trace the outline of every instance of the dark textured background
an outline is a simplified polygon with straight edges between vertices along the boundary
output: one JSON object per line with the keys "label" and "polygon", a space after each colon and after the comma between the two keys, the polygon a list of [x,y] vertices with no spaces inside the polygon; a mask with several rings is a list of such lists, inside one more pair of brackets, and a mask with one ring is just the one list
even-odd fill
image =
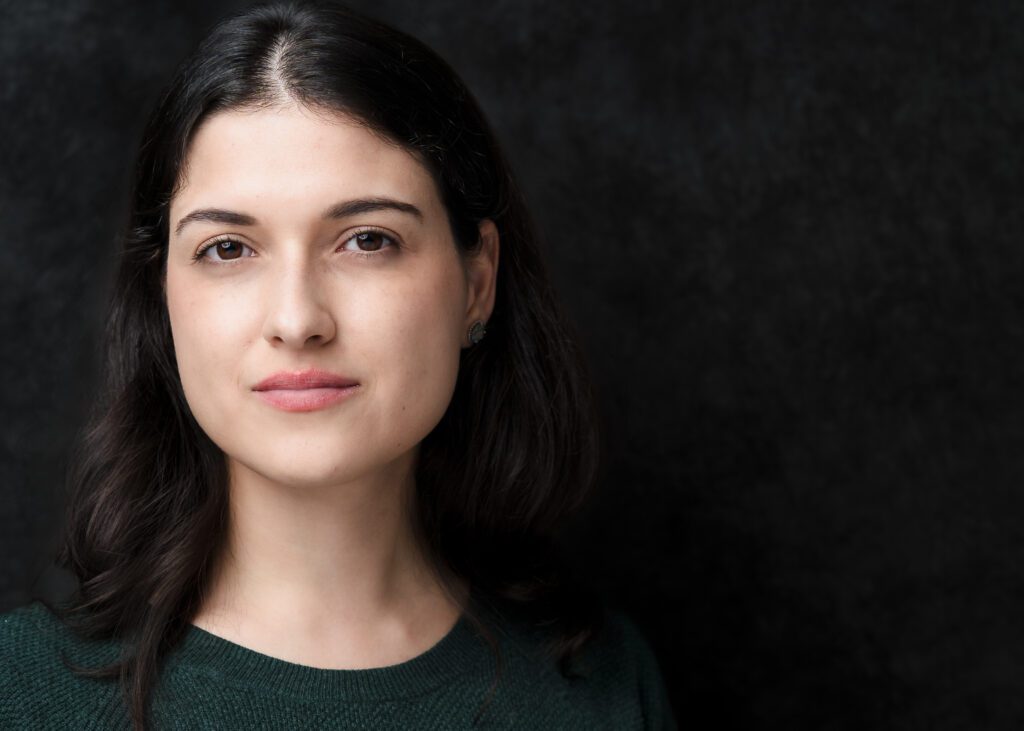
{"label": "dark textured background", "polygon": [[[1024,5],[1017,2],[662,2],[647,0],[586,3],[361,0],[354,5],[421,37],[447,57],[473,87],[506,144],[548,240],[552,273],[584,341],[600,390],[608,457],[600,493],[566,537],[578,569],[638,622],[656,649],[683,727],[778,729],[1009,729],[1024,724],[1024,489],[1021,145],[1024,128]],[[56,535],[65,453],[94,388],[96,342],[130,164],[143,116],[171,69],[214,19],[242,3],[0,2],[0,310],[3,314],[0,611],[24,602]],[[60,577],[43,572],[42,588],[59,592]]]}

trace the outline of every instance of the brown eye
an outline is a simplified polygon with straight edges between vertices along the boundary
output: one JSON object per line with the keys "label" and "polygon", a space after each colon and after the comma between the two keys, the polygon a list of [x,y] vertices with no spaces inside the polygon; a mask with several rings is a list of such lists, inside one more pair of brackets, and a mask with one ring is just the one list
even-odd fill
{"label": "brown eye", "polygon": [[[202,258],[220,261],[228,261],[242,258],[242,251],[246,246],[240,242],[233,240],[226,239],[212,243],[200,250],[196,256],[197,259]],[[215,250],[219,254],[215,257],[208,253]]]}
{"label": "brown eye", "polygon": [[230,241],[221,241],[216,244],[215,247],[221,256],[222,259],[234,259],[239,257],[241,253],[241,246],[238,242]]}
{"label": "brown eye", "polygon": [[396,245],[394,240],[381,232],[370,230],[356,233],[346,240],[344,248],[349,251],[363,252],[366,253],[376,252],[388,247]]}

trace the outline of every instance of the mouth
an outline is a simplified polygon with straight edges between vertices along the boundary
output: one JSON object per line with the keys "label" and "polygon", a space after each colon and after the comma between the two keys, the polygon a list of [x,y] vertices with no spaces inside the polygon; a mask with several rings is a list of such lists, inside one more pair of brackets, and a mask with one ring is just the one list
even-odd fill
{"label": "mouth", "polygon": [[255,391],[257,397],[272,406],[281,410],[292,412],[305,412],[319,410],[340,403],[356,393],[360,387],[356,385],[341,387],[334,387],[274,389]]}
{"label": "mouth", "polygon": [[316,368],[299,371],[282,371],[265,378],[252,388],[257,397],[275,408],[292,412],[302,412],[323,409],[343,401],[357,392],[360,387],[359,382],[349,377]]}
{"label": "mouth", "polygon": [[275,373],[261,381],[252,388],[256,391],[283,390],[297,390],[323,388],[345,388],[359,385],[358,381],[349,377],[323,370],[314,368],[300,371],[282,371]]}

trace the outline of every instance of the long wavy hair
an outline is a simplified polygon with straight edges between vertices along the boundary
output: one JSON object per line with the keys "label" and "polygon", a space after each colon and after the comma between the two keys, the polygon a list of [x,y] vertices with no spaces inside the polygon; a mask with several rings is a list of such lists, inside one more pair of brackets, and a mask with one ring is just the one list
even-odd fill
{"label": "long wavy hair", "polygon": [[485,617],[517,617],[547,631],[548,656],[568,678],[576,672],[573,661],[603,623],[603,606],[593,591],[570,580],[552,539],[554,527],[583,502],[595,479],[599,448],[592,394],[575,338],[552,292],[533,225],[510,168],[476,100],[447,63],[417,39],[340,6],[293,3],[253,7],[217,25],[179,69],[147,121],[137,158],[129,221],[118,264],[107,321],[103,386],[71,455],[67,478],[67,512],[56,563],[77,578],[74,594],[59,607],[42,601],[81,638],[119,640],[122,650],[116,663],[96,669],[65,663],[82,676],[119,680],[134,730],[146,729],[149,702],[164,658],[180,643],[200,607],[226,533],[229,495],[225,456],[196,423],[182,391],[162,285],[168,251],[168,215],[191,137],[204,118],[223,110],[272,106],[288,100],[349,115],[410,152],[429,170],[441,192],[457,248],[470,253],[479,245],[478,222],[493,219],[501,239],[495,308],[484,341],[462,353],[456,389],[446,414],[422,444],[416,471],[416,530],[433,566],[450,592],[456,576],[469,582],[472,594],[464,612],[491,645],[498,668],[482,713],[501,678],[501,652]]}

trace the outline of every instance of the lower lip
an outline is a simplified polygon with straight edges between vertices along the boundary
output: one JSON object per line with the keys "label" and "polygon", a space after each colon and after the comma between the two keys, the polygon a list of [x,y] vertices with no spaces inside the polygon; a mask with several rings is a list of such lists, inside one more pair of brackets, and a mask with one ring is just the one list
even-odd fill
{"label": "lower lip", "polygon": [[292,390],[278,390],[256,391],[256,395],[267,403],[281,410],[292,412],[304,412],[322,409],[343,401],[356,392],[358,385],[341,388],[316,388]]}

